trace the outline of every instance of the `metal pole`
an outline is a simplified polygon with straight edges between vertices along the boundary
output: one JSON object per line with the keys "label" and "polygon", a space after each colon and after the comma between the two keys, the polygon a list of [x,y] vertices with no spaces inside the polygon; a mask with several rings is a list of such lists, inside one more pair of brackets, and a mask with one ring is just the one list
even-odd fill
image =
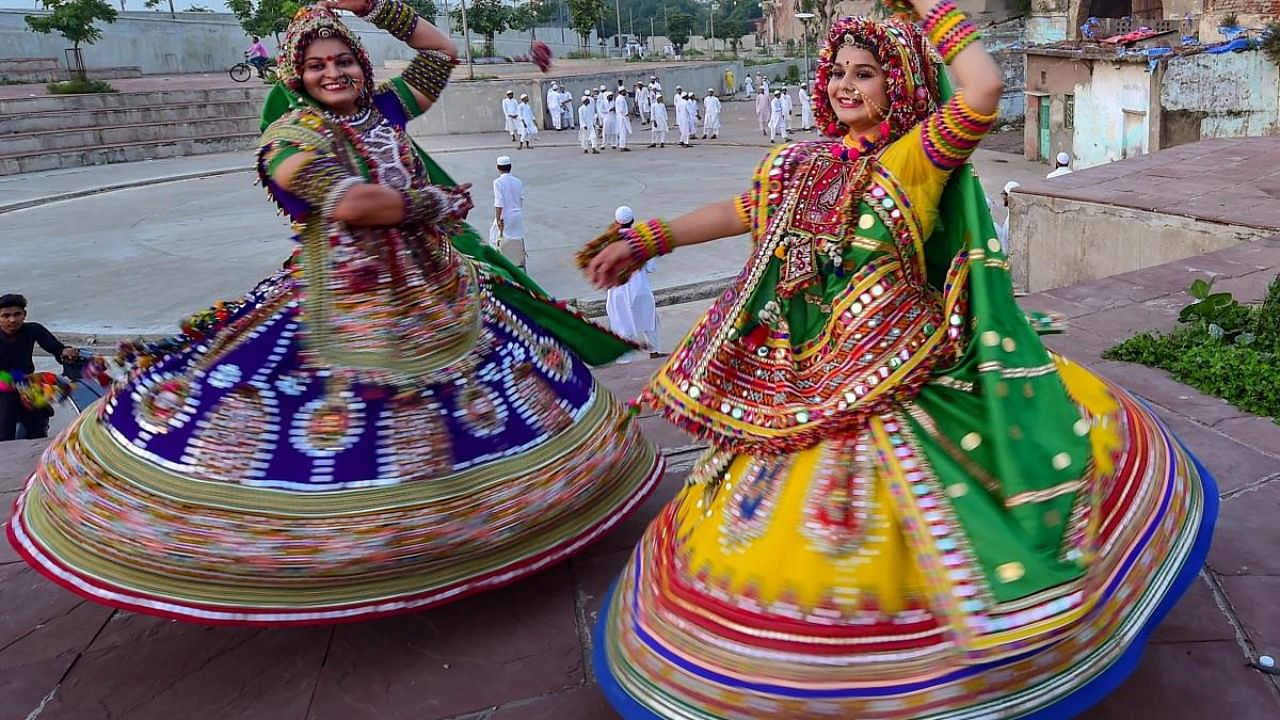
{"label": "metal pole", "polygon": [[616,29],[615,40],[618,46],[619,54],[620,59],[623,55],[623,49],[620,38],[622,28],[621,23],[620,7],[619,0],[615,0]]}
{"label": "metal pole", "polygon": [[468,67],[468,71],[469,79],[474,80],[474,67],[470,42],[466,0],[461,0],[461,11],[463,26],[465,57]]}
{"label": "metal pole", "polygon": [[715,41],[714,20],[715,4],[713,0],[709,4],[710,11],[709,15],[710,31],[710,47],[711,59],[715,60]]}

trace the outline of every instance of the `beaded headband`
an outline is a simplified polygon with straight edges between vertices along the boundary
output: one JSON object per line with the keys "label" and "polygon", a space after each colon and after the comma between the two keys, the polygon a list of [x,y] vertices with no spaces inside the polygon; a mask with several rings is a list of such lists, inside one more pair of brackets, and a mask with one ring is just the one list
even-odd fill
{"label": "beaded headband", "polygon": [[277,78],[290,89],[301,94],[305,94],[301,78],[307,47],[316,40],[334,38],[342,41],[350,47],[365,75],[365,80],[361,89],[361,105],[367,105],[372,99],[373,71],[369,56],[358,35],[341,22],[331,10],[310,4],[299,9],[287,29],[281,46],[277,69]]}
{"label": "beaded headband", "polygon": [[940,102],[938,79],[938,59],[918,27],[904,20],[892,19],[881,22],[862,17],[844,17],[833,25],[819,53],[819,63],[812,101],[816,120],[824,135],[839,138],[848,132],[848,127],[839,122],[830,102],[827,91],[835,58],[840,49],[847,46],[865,49],[875,56],[885,74],[889,104],[889,140],[899,137],[937,108]]}

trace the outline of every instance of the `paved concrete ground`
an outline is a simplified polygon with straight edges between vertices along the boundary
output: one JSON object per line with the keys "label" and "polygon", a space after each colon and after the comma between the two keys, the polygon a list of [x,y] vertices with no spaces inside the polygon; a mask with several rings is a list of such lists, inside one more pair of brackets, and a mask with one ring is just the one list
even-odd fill
{"label": "paved concrete ground", "polygon": [[[643,427],[669,454],[673,468],[655,496],[625,524],[570,562],[509,588],[416,615],[336,628],[253,630],[197,627],[113,611],[84,602],[37,576],[6,547],[0,550],[0,720],[173,720],[329,720],[617,720],[593,684],[590,633],[606,590],[647,522],[676,491],[696,452],[682,432],[648,415]],[[1153,636],[1138,671],[1101,705],[1082,716],[1087,720],[1270,720],[1280,716],[1280,692],[1275,679],[1245,665],[1259,653],[1280,654],[1280,563],[1274,550],[1280,542],[1280,425],[1248,415],[1141,366],[1100,361],[1101,350],[1138,329],[1171,327],[1191,277],[1212,275],[1244,301],[1256,300],[1280,268],[1280,236],[1182,262],[1026,298],[1025,306],[1069,314],[1072,329],[1050,343],[1133,390],[1151,404],[1218,478],[1223,504],[1213,547],[1202,577]],[[39,441],[0,445],[0,499],[11,501],[44,445]],[[633,395],[656,365],[646,361],[604,368],[598,375],[621,396]],[[670,308],[663,318],[675,331],[697,308]]]}
{"label": "paved concrete ground", "polygon": [[[274,270],[290,251],[287,226],[254,183],[251,152],[34,173],[0,178],[0,226],[5,237],[5,291],[22,291],[32,300],[32,316],[62,332],[89,335],[168,333],[181,317],[220,298],[235,297]],[[531,272],[551,293],[567,298],[597,296],[571,264],[572,252],[607,225],[617,204],[631,204],[640,216],[674,215],[742,191],[768,143],[756,130],[747,103],[727,103],[721,140],[687,148],[647,149],[647,132],[636,133],[633,153],[580,154],[573,132],[544,131],[533,150],[516,152],[503,134],[426,137],[423,144],[457,180],[475,183],[477,206],[471,221],[485,233],[492,219],[491,192],[494,157],[502,153],[513,155],[516,174],[526,182]],[[747,240],[739,238],[684,251],[662,263],[654,282],[661,288],[735,275],[745,258]],[[975,162],[994,198],[1008,177],[1022,181],[1043,175],[1045,168],[1014,155],[979,151]]]}

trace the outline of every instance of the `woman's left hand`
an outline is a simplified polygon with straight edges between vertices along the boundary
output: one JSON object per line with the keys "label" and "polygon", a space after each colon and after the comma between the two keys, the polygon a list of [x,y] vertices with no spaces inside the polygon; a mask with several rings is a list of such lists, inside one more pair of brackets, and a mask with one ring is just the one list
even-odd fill
{"label": "woman's left hand", "polygon": [[322,0],[316,5],[332,10],[345,10],[357,15],[363,15],[368,8],[370,3],[369,0]]}
{"label": "woman's left hand", "polygon": [[622,284],[621,274],[632,260],[631,251],[626,242],[620,241],[614,241],[608,245],[593,258],[585,270],[586,276],[594,286],[600,289],[607,289]]}

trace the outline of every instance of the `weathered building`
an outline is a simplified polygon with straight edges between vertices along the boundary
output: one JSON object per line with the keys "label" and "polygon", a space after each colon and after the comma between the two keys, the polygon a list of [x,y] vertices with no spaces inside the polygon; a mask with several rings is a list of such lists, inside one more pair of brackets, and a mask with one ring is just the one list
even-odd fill
{"label": "weathered building", "polygon": [[1280,132],[1280,69],[1260,51],[1214,54],[1187,47],[1153,60],[1134,52],[1121,55],[1111,46],[1071,44],[1026,50],[1025,157],[1046,162],[1060,151],[1070,152],[1077,168],[1094,166],[1203,139],[1269,135]]}

